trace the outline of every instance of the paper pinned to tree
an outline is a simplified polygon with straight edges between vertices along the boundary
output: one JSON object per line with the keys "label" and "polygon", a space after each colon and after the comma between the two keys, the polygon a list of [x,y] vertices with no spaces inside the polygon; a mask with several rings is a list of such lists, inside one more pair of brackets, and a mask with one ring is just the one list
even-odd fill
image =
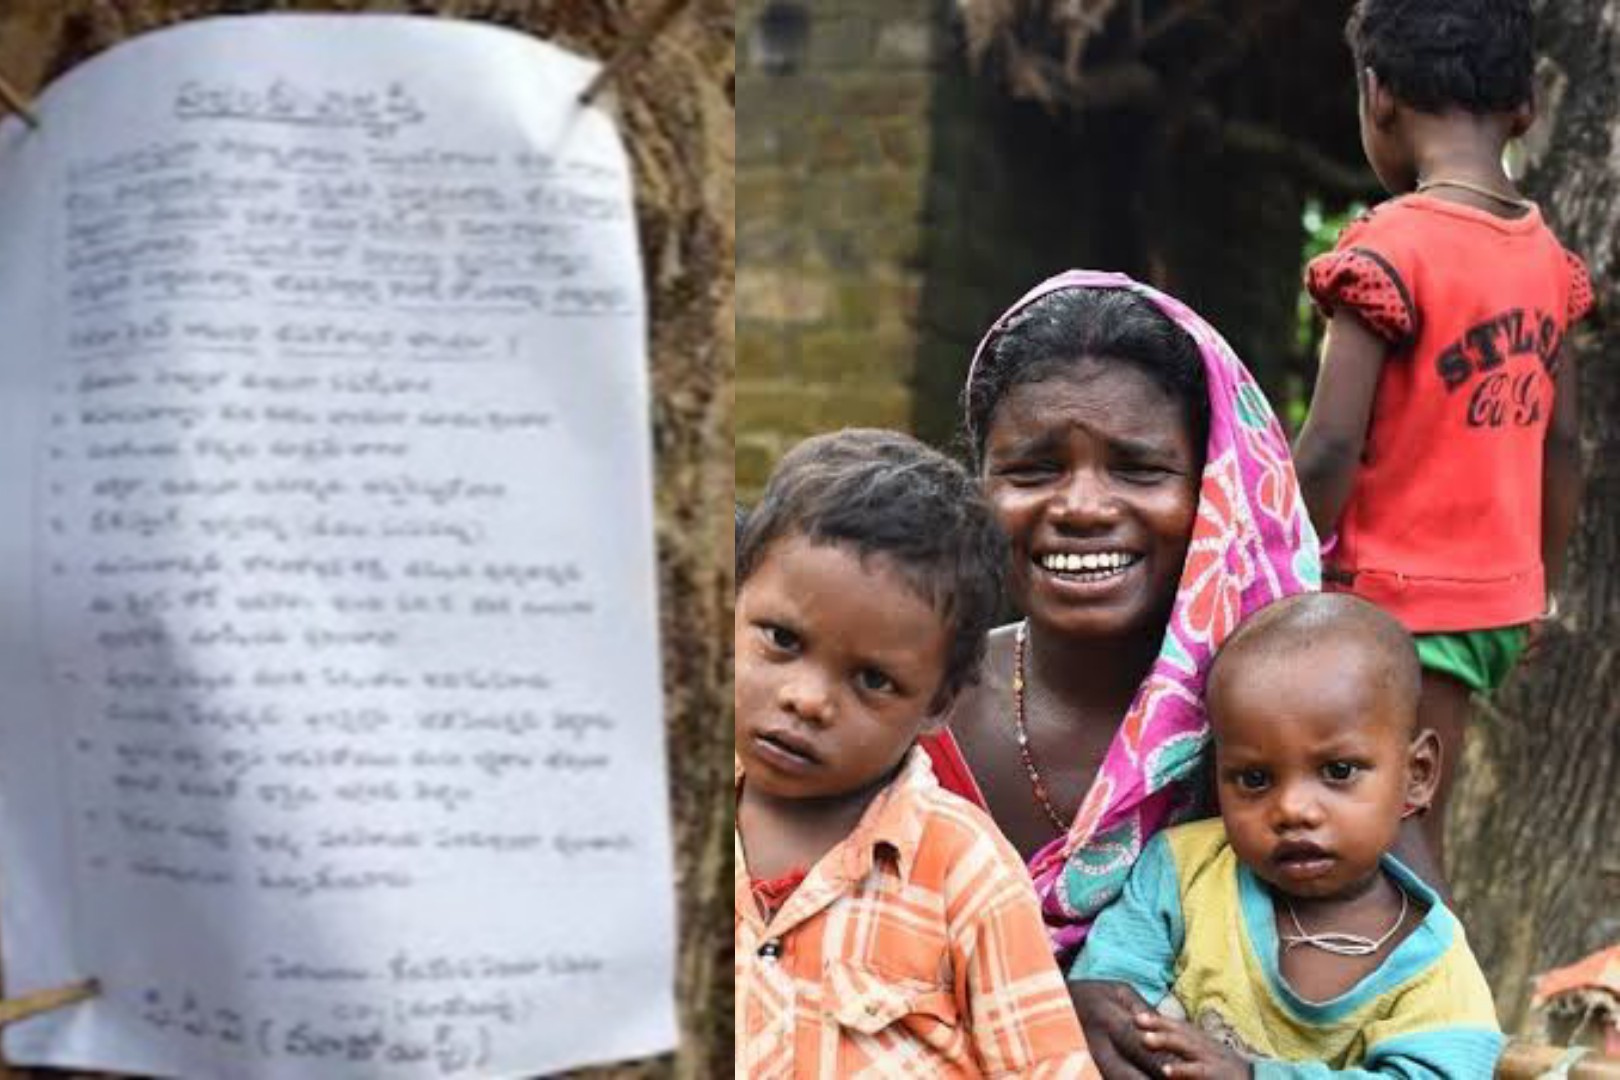
{"label": "paper pinned to tree", "polygon": [[8,993],[98,977],[100,997],[9,1029],[4,1049],[16,1062],[196,1077],[518,1076],[661,1051],[673,1046],[673,892],[658,673],[643,289],[626,155],[608,118],[575,102],[596,65],[498,28],[403,17],[258,16],[191,23],[127,43],[65,77],[39,100],[40,130],[0,124],[0,755],[0,918]]}

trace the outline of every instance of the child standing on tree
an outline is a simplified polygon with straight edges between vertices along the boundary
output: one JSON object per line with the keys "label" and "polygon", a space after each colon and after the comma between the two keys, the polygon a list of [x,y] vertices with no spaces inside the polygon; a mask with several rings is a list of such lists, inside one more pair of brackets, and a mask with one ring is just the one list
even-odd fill
{"label": "child standing on tree", "polygon": [[1560,347],[1568,327],[1589,310],[1592,290],[1582,262],[1563,248],[1502,168],[1504,147],[1533,121],[1533,27],[1529,0],[1357,0],[1346,30],[1357,68],[1362,142],[1369,162],[1392,198],[1347,227],[1334,251],[1311,262],[1306,287],[1330,322],[1311,410],[1294,450],[1301,486],[1315,526],[1337,540],[1324,553],[1327,586],[1351,591],[1387,609],[1416,636],[1423,674],[1419,723],[1442,741],[1442,772],[1434,806],[1422,829],[1434,864],[1406,851],[1427,874],[1438,875],[1445,803],[1463,743],[1471,693],[1496,690],[1519,657],[1560,575],[1580,496],[1575,372]]}

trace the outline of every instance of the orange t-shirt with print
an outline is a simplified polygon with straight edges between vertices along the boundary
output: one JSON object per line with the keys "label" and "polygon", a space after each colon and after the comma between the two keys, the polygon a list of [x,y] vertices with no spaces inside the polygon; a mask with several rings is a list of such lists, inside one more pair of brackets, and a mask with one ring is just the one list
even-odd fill
{"label": "orange t-shirt with print", "polygon": [[1383,203],[1344,230],[1334,251],[1312,261],[1306,270],[1306,287],[1323,312],[1349,309],[1390,344],[1375,395],[1363,456],[1337,527],[1337,544],[1325,561],[1328,579],[1388,610],[1412,632],[1451,632],[1521,625],[1537,617],[1546,604],[1541,542],[1543,446],[1554,400],[1554,373],[1566,329],[1589,310],[1593,297],[1585,267],[1555,239],[1536,208],[1513,220],[1422,194]]}

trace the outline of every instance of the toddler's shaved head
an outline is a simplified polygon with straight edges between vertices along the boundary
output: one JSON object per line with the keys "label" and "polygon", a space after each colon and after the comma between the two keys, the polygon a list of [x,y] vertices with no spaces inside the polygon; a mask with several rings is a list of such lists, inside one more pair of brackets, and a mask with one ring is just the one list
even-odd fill
{"label": "toddler's shaved head", "polygon": [[1393,694],[1403,713],[1415,725],[1422,673],[1412,638],[1396,620],[1372,604],[1345,593],[1307,593],[1289,597],[1267,606],[1244,622],[1223,645],[1211,669],[1206,689],[1212,720],[1217,720],[1223,686],[1241,670],[1258,663],[1272,673],[1285,672],[1298,674],[1327,664],[1356,669],[1375,691]]}

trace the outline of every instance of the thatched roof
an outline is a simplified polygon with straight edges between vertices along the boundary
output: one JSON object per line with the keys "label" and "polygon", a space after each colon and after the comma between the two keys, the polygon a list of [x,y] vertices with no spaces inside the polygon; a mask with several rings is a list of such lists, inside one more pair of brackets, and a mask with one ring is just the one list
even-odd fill
{"label": "thatched roof", "polygon": [[[1256,45],[1286,27],[1292,33],[1304,27],[1308,44],[1340,49],[1339,31],[1349,2],[1309,3],[1300,0],[956,0],[969,57],[977,68],[994,70],[1014,97],[1062,107],[1106,108],[1147,99],[1162,90],[1159,84],[1168,57],[1176,56],[1179,81],[1204,82],[1231,69],[1236,63],[1256,60]],[[1299,64],[1302,55],[1291,48],[1285,62]]]}
{"label": "thatched roof", "polygon": [[970,57],[977,66],[994,53],[1002,60],[1013,95],[1051,103],[1080,83],[1082,58],[1087,43],[1104,29],[1121,0],[958,0]]}
{"label": "thatched roof", "polygon": [[1057,114],[1127,109],[1156,114],[1159,129],[1169,133],[1199,130],[1237,150],[1271,156],[1325,190],[1352,196],[1376,189],[1376,180],[1358,159],[1354,112],[1346,107],[1352,75],[1341,31],[1350,0],[956,0],[959,26],[972,67],[1014,100],[1034,102]]}

